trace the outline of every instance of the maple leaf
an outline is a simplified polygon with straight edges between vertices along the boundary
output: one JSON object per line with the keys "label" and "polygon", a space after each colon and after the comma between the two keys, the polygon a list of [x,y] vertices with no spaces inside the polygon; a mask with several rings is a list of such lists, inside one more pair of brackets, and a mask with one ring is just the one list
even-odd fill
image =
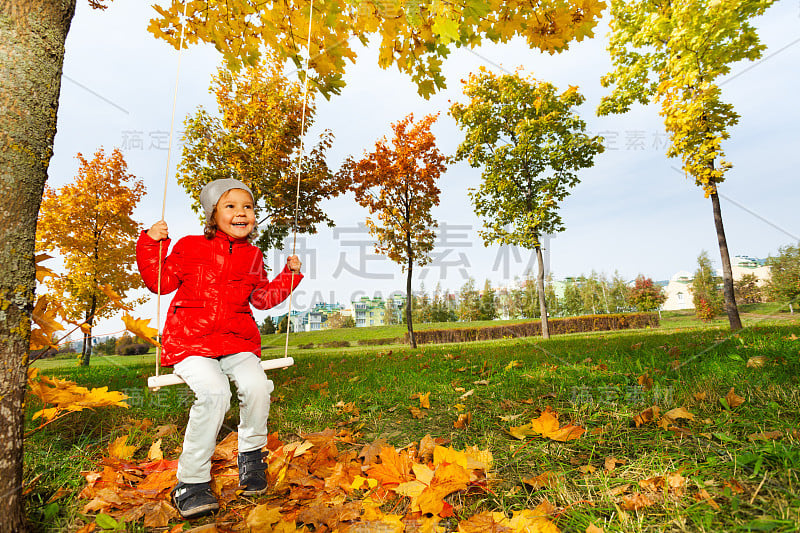
{"label": "maple leaf", "polygon": [[42,282],[49,276],[56,276],[50,269],[39,264],[40,262],[53,258],[45,253],[39,253],[41,254],[36,254],[35,259],[36,276],[37,282]]}
{"label": "maple leaf", "polygon": [[130,459],[138,448],[138,446],[132,445],[127,445],[128,435],[124,435],[119,437],[109,444],[108,448],[109,456],[119,459],[124,460]]}
{"label": "maple leaf", "polygon": [[122,309],[126,311],[131,311],[134,309],[122,301],[122,297],[117,294],[109,284],[104,285],[100,286],[101,291],[103,292],[116,307]]}
{"label": "maple leaf", "polygon": [[529,436],[541,435],[543,437],[562,442],[578,439],[585,432],[585,428],[570,424],[560,428],[556,412],[555,414],[548,405],[545,410],[538,418],[534,419],[528,424],[509,428],[509,433],[516,438],[523,439]]}
{"label": "maple leaf", "polygon": [[405,452],[399,453],[392,446],[386,446],[379,452],[380,463],[371,465],[366,471],[367,475],[372,478],[377,480],[381,485],[389,488],[414,479],[411,473],[412,462],[409,456]]}
{"label": "maple leaf", "polygon": [[636,426],[637,427],[650,422],[658,418],[660,411],[659,407],[655,406],[652,406],[635,416],[633,420]]}
{"label": "maple leaf", "polygon": [[122,318],[126,328],[126,330],[155,346],[158,346],[158,342],[154,339],[158,334],[158,330],[149,326],[150,319],[136,319],[125,313]]}

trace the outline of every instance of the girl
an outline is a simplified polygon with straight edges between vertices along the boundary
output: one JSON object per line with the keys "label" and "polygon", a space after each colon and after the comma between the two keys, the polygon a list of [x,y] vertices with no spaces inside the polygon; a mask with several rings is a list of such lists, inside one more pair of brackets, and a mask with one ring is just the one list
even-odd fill
{"label": "girl", "polygon": [[170,243],[166,222],[160,221],[141,234],[137,244],[137,265],[146,286],[153,292],[158,292],[159,256],[161,260],[160,293],[167,294],[177,290],[168,311],[162,341],[161,365],[174,367],[174,373],[182,377],[197,397],[190,411],[177,472],[178,483],[171,493],[173,503],[184,518],[194,518],[217,510],[220,506],[210,487],[211,459],[219,432],[230,403],[229,379],[236,383],[240,405],[240,423],[238,427],[238,448],[239,482],[244,495],[261,494],[268,488],[261,451],[267,440],[267,422],[273,385],[260,366],[260,334],[250,308],[265,309],[281,304],[302,278],[298,256],[289,256],[285,269],[271,282],[267,279],[261,251],[250,243],[255,233],[255,204],[251,189],[236,179],[219,179],[206,185],[199,194],[206,221],[204,236],[188,236],[177,241],[170,255],[166,253]]}

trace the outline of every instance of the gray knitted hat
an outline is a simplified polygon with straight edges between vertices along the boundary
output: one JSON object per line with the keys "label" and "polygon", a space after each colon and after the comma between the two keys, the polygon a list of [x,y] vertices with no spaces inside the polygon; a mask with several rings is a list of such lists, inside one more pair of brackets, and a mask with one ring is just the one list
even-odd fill
{"label": "gray knitted hat", "polygon": [[200,195],[200,201],[203,208],[206,220],[210,218],[217,203],[222,196],[228,191],[234,189],[241,189],[247,191],[253,199],[254,196],[250,188],[241,181],[231,178],[225,179],[218,179],[208,183],[202,189]]}

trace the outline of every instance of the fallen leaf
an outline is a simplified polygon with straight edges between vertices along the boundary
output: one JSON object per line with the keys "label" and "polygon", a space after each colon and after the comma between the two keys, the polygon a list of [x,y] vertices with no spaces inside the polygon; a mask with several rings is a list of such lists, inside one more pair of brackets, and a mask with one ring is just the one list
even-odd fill
{"label": "fallen leaf", "polygon": [[591,524],[586,528],[585,533],[604,533],[604,529],[596,526],[593,524]]}
{"label": "fallen leaf", "polygon": [[732,478],[727,481],[724,484],[725,487],[729,487],[731,491],[736,494],[741,494],[745,492],[745,491],[741,484],[736,480],[736,479]]}
{"label": "fallen leaf", "polygon": [[470,411],[469,413],[463,414],[458,415],[458,419],[454,423],[454,427],[457,429],[463,429],[472,422],[472,415]]}
{"label": "fallen leaf", "polygon": [[579,471],[584,474],[589,474],[593,473],[597,470],[595,466],[589,465],[583,465],[578,468]]}
{"label": "fallen leaf", "polygon": [[709,493],[704,489],[700,489],[694,496],[697,501],[704,501],[710,505],[710,506],[716,510],[720,510],[720,506],[716,503]]}
{"label": "fallen leaf", "polygon": [[646,496],[640,493],[635,493],[635,494],[623,496],[623,500],[621,506],[622,509],[630,511],[636,511],[653,505],[655,502]]}
{"label": "fallen leaf", "polygon": [[645,390],[650,390],[653,385],[653,379],[646,373],[641,375],[637,378],[637,383]]}
{"label": "fallen leaf", "polygon": [[425,418],[426,414],[425,412],[420,409],[415,407],[412,407],[408,410],[410,410],[412,417],[416,419],[420,419]]}
{"label": "fallen leaf", "polygon": [[693,395],[696,401],[705,401],[707,397],[707,393],[705,392],[698,392]]}
{"label": "fallen leaf", "polygon": [[138,446],[131,445],[127,445],[128,435],[124,435],[111,442],[108,447],[109,456],[122,460],[126,460],[130,459],[138,448]]}
{"label": "fallen leaf", "polygon": [[470,390],[466,392],[459,397],[460,400],[463,400],[474,394],[475,390],[476,389],[470,389]]}
{"label": "fallen leaf", "polygon": [[551,471],[545,471],[537,476],[524,478],[521,481],[536,490],[555,487],[557,482],[557,475]]}
{"label": "fallen leaf", "polygon": [[162,441],[163,440],[159,439],[153,443],[149,449],[147,458],[151,461],[159,460],[163,459],[163,454],[161,448]]}
{"label": "fallen leaf", "polygon": [[622,465],[626,464],[627,461],[617,459],[613,457],[607,457],[604,462],[604,468],[606,472],[612,472],[616,468],[617,464]]}
{"label": "fallen leaf", "polygon": [[746,367],[751,368],[761,368],[765,366],[767,359],[765,356],[754,356],[749,358],[746,364]]}
{"label": "fallen leaf", "polygon": [[762,432],[752,434],[747,437],[749,441],[762,440],[772,440],[780,438],[784,436],[784,432],[777,430]]}
{"label": "fallen leaf", "polygon": [[739,396],[734,392],[733,386],[728,393],[725,398],[729,407],[733,410],[745,402],[745,399]]}
{"label": "fallen leaf", "polygon": [[656,406],[652,406],[635,416],[633,420],[637,428],[638,427],[651,422],[659,416],[660,409]]}

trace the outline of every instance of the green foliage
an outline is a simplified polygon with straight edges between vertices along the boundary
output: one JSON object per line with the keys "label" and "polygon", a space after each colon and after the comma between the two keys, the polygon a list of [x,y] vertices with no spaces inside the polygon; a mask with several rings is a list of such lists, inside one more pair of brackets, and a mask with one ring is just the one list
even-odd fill
{"label": "green foliage", "polygon": [[259,328],[261,335],[268,335],[276,333],[275,325],[271,317],[267,316]]}
{"label": "green foliage", "polygon": [[491,287],[491,282],[487,279],[485,282],[482,294],[480,295],[478,319],[481,320],[494,320],[497,316],[497,312],[496,291]]}
{"label": "green foliage", "polygon": [[659,308],[665,302],[667,297],[662,288],[662,287],[655,285],[652,279],[640,274],[635,281],[634,287],[629,290],[629,302],[640,311],[651,311]]}
{"label": "green foliage", "polygon": [[461,321],[472,321],[479,320],[480,312],[480,297],[475,285],[475,280],[470,277],[461,288],[459,292],[458,319]]}
{"label": "green foliage", "polygon": [[682,158],[684,170],[709,194],[716,192],[716,185],[724,180],[724,173],[731,165],[721,160],[725,155],[720,143],[729,137],[729,129],[739,121],[732,105],[722,101],[718,80],[730,73],[730,65],[744,59],[753,61],[760,58],[764,49],[750,20],[770,7],[775,0],[744,0],[733,2],[702,0],[691,2],[646,2],[635,0],[611,0],[612,30],[609,49],[615,69],[601,79],[603,87],[612,87],[611,94],[603,98],[598,109],[598,114],[625,113],[635,101],[644,104],[658,100],[671,140],[668,156]]}
{"label": "green foliage", "polygon": [[715,274],[712,264],[707,252],[704,249],[699,255],[697,259],[698,267],[695,273],[691,288],[694,304],[697,316],[703,320],[709,320],[718,315],[722,312],[724,298],[720,288],[721,278]]}
{"label": "green foliage", "polygon": [[97,343],[93,348],[103,355],[113,355],[116,351],[116,343],[117,339],[113,337],[109,337],[105,340]]}
{"label": "green foliage", "polygon": [[563,311],[566,316],[573,316],[581,314],[583,308],[583,304],[578,284],[574,281],[567,281],[562,302],[562,307]]}
{"label": "green foliage", "polygon": [[289,318],[287,313],[281,320],[278,325],[277,329],[277,333],[281,334],[285,334],[287,331],[288,326],[289,328]]}
{"label": "green foliage", "polygon": [[793,305],[797,305],[800,294],[800,244],[797,246],[788,246],[779,248],[779,252],[776,257],[768,256],[767,263],[771,268],[771,277],[768,286],[768,290],[771,297],[775,300]]}
{"label": "green foliage", "polygon": [[464,93],[469,99],[467,104],[453,103],[450,113],[465,133],[465,140],[458,146],[456,160],[467,159],[472,167],[483,168],[481,186],[469,193],[476,212],[482,219],[484,229],[480,233],[485,243],[516,245],[531,249],[540,245],[540,236],[563,231],[564,226],[558,210],[559,204],[579,181],[576,171],[593,166],[594,156],[603,151],[600,137],[585,135],[585,124],[573,110],[585,100],[574,86],[561,93],[552,84],[516,74],[497,76],[482,68],[478,74],[471,73],[464,87]]}

